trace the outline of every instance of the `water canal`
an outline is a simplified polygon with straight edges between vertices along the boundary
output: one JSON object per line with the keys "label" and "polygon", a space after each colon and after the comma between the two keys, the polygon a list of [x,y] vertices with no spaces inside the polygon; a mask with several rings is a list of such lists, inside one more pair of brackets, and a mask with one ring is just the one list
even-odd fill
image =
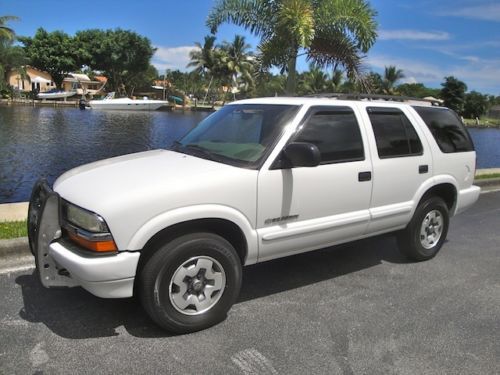
{"label": "water canal", "polygon": [[[208,114],[204,112],[144,112],[98,111],[61,108],[16,106],[12,107],[0,107],[0,203],[8,203],[28,200],[34,182],[42,175],[51,183],[62,173],[74,167],[97,160],[129,153],[151,149],[168,147],[172,142],[182,136]],[[500,129],[469,129],[478,153],[478,168],[500,167]]]}

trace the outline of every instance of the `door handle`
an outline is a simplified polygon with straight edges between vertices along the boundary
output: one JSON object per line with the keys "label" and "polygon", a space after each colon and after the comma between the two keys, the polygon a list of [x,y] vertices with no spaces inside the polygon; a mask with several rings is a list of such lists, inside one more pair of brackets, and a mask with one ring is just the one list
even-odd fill
{"label": "door handle", "polygon": [[419,174],[423,174],[428,173],[428,165],[420,165],[419,168]]}
{"label": "door handle", "polygon": [[358,176],[358,180],[361,182],[366,181],[370,181],[371,179],[371,173],[370,171],[367,171],[363,172],[359,172]]}

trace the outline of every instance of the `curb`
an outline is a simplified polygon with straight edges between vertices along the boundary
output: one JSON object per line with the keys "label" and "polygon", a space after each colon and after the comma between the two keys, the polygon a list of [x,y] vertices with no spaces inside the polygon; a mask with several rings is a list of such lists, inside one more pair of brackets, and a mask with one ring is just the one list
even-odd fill
{"label": "curb", "polygon": [[20,238],[8,239],[4,239],[0,240],[0,259],[6,257],[13,255],[18,256],[32,255],[29,246],[28,237],[22,237]]}

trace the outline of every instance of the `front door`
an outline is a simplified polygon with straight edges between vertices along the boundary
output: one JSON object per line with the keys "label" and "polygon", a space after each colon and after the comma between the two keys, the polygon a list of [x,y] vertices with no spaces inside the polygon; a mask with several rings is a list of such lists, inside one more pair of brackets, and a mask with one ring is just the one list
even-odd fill
{"label": "front door", "polygon": [[290,141],[312,143],[318,147],[322,160],[320,166],[282,169],[272,167],[260,170],[258,182],[257,228],[259,239],[259,261],[266,260],[323,247],[358,237],[366,231],[369,221],[369,208],[372,185],[371,177],[372,169],[364,129],[360,128],[358,118],[353,108],[346,106],[323,106],[310,108],[296,134]]}

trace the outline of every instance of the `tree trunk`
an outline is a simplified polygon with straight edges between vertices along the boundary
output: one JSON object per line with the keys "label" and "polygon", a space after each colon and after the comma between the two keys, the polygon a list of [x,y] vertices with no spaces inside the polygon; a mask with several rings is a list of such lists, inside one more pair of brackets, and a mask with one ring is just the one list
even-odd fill
{"label": "tree trunk", "polygon": [[286,83],[285,94],[290,95],[295,95],[296,91],[296,69],[297,55],[297,51],[294,51],[292,55],[289,59],[287,64],[288,74]]}

